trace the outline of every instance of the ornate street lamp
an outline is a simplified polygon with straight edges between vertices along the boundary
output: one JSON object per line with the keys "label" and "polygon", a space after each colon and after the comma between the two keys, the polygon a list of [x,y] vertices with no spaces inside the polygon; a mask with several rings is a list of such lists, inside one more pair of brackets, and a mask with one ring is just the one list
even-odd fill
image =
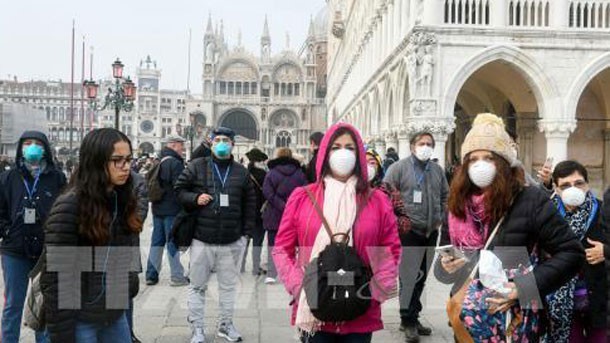
{"label": "ornate street lamp", "polygon": [[113,107],[115,111],[115,129],[120,130],[119,121],[121,109],[128,112],[132,110],[134,104],[136,89],[135,85],[129,77],[123,79],[123,68],[124,66],[118,58],[112,65],[113,76],[115,80],[114,89],[110,87],[102,105],[97,104],[97,98],[99,85],[92,80],[84,81],[83,86],[85,87],[87,96],[91,103],[91,108],[95,111],[99,111],[103,110],[109,106]]}

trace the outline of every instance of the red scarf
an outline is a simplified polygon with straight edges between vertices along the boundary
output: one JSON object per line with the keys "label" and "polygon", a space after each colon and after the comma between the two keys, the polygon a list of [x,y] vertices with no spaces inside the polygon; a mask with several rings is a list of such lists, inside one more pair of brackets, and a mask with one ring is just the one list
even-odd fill
{"label": "red scarf", "polygon": [[463,250],[478,250],[483,248],[489,232],[489,220],[485,213],[485,209],[484,194],[479,195],[474,195],[467,201],[465,210],[466,214],[465,220],[458,218],[450,212],[448,220],[450,239],[452,245]]}

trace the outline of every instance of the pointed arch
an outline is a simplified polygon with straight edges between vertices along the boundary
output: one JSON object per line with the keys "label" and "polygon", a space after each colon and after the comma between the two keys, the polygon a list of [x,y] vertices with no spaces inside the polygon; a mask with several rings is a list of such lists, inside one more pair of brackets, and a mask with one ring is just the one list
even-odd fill
{"label": "pointed arch", "polygon": [[500,60],[509,64],[523,77],[530,88],[532,89],[538,106],[540,117],[547,120],[551,120],[565,117],[562,111],[561,101],[559,94],[555,86],[545,74],[542,68],[535,59],[516,47],[508,45],[497,45],[483,50],[475,55],[457,70],[445,90],[442,100],[442,115],[446,117],[453,117],[455,103],[461,88],[471,75],[484,66],[492,62]]}
{"label": "pointed arch", "polygon": [[587,65],[576,79],[570,88],[568,95],[566,98],[566,116],[570,119],[576,119],[578,104],[585,89],[593,79],[600,73],[606,69],[610,68],[610,52],[602,55],[593,60],[592,62]]}
{"label": "pointed arch", "polygon": [[371,134],[380,134],[379,117],[381,111],[380,106],[379,94],[380,92],[378,87],[375,87],[372,92],[372,96],[370,104],[370,111],[371,115],[370,118],[370,122]]}

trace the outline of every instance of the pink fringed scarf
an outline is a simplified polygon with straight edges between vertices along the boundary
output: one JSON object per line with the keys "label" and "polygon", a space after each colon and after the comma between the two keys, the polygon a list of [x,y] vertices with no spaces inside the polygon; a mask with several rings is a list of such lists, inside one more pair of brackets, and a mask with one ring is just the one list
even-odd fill
{"label": "pink fringed scarf", "polygon": [[484,247],[489,232],[489,220],[485,214],[484,194],[472,196],[466,205],[466,219],[463,220],[450,213],[448,220],[450,239],[451,243],[456,247],[465,250],[478,250]]}

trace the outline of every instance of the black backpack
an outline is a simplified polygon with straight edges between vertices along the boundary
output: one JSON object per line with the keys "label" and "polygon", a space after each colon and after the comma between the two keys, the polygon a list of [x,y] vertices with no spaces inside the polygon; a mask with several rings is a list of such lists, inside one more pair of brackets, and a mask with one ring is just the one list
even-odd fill
{"label": "black backpack", "polygon": [[[303,282],[303,289],[309,306],[314,317],[323,322],[340,322],[354,320],[367,312],[371,303],[371,293],[369,285],[372,275],[370,268],[366,266],[358,255],[354,247],[348,245],[350,230],[344,234],[333,234],[321,210],[309,189],[305,187],[307,193],[323,223],[325,229],[330,237],[331,243],[314,259],[306,267]],[[358,211],[359,214],[365,204],[362,204]],[[337,241],[338,235],[345,238]],[[357,214],[354,224],[359,219]]]}
{"label": "black backpack", "polygon": [[151,168],[146,175],[146,179],[148,192],[148,198],[150,202],[156,202],[160,201],[163,197],[165,191],[162,186],[159,179],[159,175],[161,164],[172,157],[167,156],[162,158],[160,162],[154,164]]}

